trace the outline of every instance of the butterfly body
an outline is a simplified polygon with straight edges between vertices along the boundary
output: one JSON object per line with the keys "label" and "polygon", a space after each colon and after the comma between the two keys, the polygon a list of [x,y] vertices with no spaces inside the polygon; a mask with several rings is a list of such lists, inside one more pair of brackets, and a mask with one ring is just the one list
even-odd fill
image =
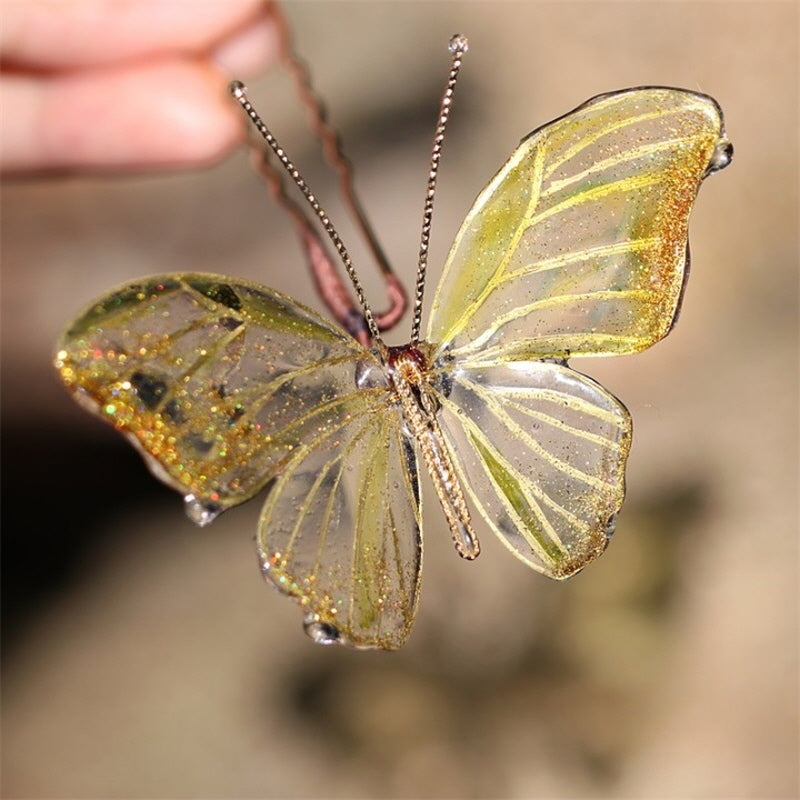
{"label": "butterfly body", "polygon": [[469,560],[476,558],[480,552],[480,545],[474,532],[464,492],[460,484],[456,470],[437,419],[437,414],[441,404],[437,399],[431,382],[432,372],[429,362],[430,347],[425,348],[427,355],[419,345],[408,345],[400,348],[394,348],[389,352],[387,364],[394,393],[403,410],[404,417],[413,438],[418,444],[419,450],[430,475],[450,529],[457,550],[461,556]]}
{"label": "butterfly body", "polygon": [[428,470],[458,551],[468,559],[480,552],[471,511],[524,563],[557,580],[575,574],[605,550],[623,499],[631,430],[630,414],[613,395],[566,363],[571,357],[631,354],[666,336],[677,314],[686,279],[688,215],[703,177],[727,165],[731,154],[718,105],[709,97],[677,89],[643,88],[599,96],[527,137],[476,200],[453,244],[435,297],[424,339],[401,347],[365,346],[337,325],[277,291],[229,277],[197,274],[166,275],[137,281],[100,298],[74,320],[59,342],[55,367],[82,404],[115,426],[137,446],[155,475],[184,496],[190,517],[201,525],[268,488],[256,538],[264,576],[303,606],[306,628],[316,641],[394,649],[406,642],[416,612],[422,551],[418,460]]}

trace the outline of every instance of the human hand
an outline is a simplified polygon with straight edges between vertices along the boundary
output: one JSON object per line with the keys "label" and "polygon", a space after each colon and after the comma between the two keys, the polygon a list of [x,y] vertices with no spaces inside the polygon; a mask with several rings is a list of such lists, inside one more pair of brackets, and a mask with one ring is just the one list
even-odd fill
{"label": "human hand", "polygon": [[0,146],[0,164],[5,173],[61,171],[144,171],[201,166],[219,159],[245,138],[239,107],[231,101],[225,87],[232,76],[248,76],[265,68],[278,50],[269,3],[264,0],[219,0],[193,3],[170,0],[129,0],[123,3],[106,0],[10,0],[4,5],[0,42],[1,71],[0,78],[4,109]]}

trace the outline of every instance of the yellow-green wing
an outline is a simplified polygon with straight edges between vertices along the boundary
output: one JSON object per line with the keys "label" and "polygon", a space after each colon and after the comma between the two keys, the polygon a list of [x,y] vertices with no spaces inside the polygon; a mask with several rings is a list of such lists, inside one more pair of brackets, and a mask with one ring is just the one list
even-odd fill
{"label": "yellow-green wing", "polygon": [[448,390],[438,396],[441,407],[439,421],[463,485],[490,527],[516,556],[538,571],[556,579],[568,578],[603,552],[612,533],[615,518],[624,498],[624,472],[631,439],[631,418],[622,404],[593,380],[561,364],[543,361],[515,362],[502,365],[462,364],[456,369],[445,368],[441,383]]}
{"label": "yellow-green wing", "polygon": [[201,524],[209,523],[218,512],[249,499],[286,465],[295,449],[345,412],[331,400],[352,397],[360,391],[356,383],[358,371],[378,362],[343,330],[293,301],[267,288],[214,275],[188,274],[149,278],[123,287],[92,304],[61,337],[55,362],[62,378],[79,401],[131,438],[156,476],[185,496],[190,517]]}
{"label": "yellow-green wing", "polygon": [[306,628],[317,641],[336,640],[362,647],[398,648],[408,636],[416,608],[420,566],[419,497],[414,450],[402,431],[399,406],[391,404],[386,376],[377,358],[338,327],[270,289],[217,276],[197,274],[156,277],[126,286],[93,304],[62,337],[55,361],[62,378],[80,401],[132,439],[157,477],[186,496],[190,517],[205,525],[223,510],[246,500],[269,483],[259,534],[259,550],[265,575],[306,609]]}
{"label": "yellow-green wing", "polygon": [[415,454],[412,443],[402,431],[401,407],[387,405],[385,393],[374,389],[362,392],[342,404],[335,423],[327,425],[295,451],[270,490],[262,512],[258,536],[258,546],[264,575],[285,593],[296,598],[304,608],[306,631],[319,643],[339,642],[357,647],[395,649],[403,645],[410,631],[417,605],[421,554],[419,495]]}
{"label": "yellow-green wing", "polygon": [[529,135],[479,196],[455,239],[432,307],[427,340],[457,358],[516,359],[622,354],[643,350],[667,334],[677,313],[687,265],[687,228],[691,207],[704,176],[728,164],[733,149],[725,138],[720,108],[711,97],[676,89],[643,87],[600,96]]}

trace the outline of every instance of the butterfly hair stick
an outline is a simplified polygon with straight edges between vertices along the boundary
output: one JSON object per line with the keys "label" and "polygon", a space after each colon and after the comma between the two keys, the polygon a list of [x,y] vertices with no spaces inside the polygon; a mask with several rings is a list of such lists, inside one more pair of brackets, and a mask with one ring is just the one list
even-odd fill
{"label": "butterfly hair stick", "polygon": [[[304,210],[304,206],[288,195],[283,178],[283,171],[278,169],[271,163],[271,150],[265,150],[259,141],[253,140],[253,165],[265,180],[276,203],[288,213],[295,225],[300,242],[306,257],[317,292],[332,315],[354,338],[367,347],[372,340],[362,311],[354,301],[346,283],[342,279],[336,266],[336,259],[332,258],[313,222]],[[407,305],[406,294],[394,275],[387,286],[391,298],[389,310],[382,315],[376,315],[376,323],[380,331],[386,329],[382,323],[386,314],[392,315],[399,311],[401,317]],[[394,298],[398,291],[400,300]]]}
{"label": "butterfly hair stick", "polygon": [[[296,54],[290,29],[279,5],[275,3],[273,10],[278,37],[280,63],[293,80],[301,104],[306,109],[310,128],[321,144],[324,157],[337,173],[342,198],[382,275],[388,300],[387,309],[373,313],[379,331],[390,330],[400,321],[408,306],[407,294],[401,282],[393,271],[355,190],[352,164],[345,154],[339,134],[329,121],[327,108],[314,88],[308,64]],[[271,161],[271,151],[265,149],[253,139],[253,164],[268,184],[275,201],[292,216],[318,292],[331,313],[353,336],[364,344],[369,344],[370,334],[361,310],[354,302],[315,226],[302,207],[288,196],[283,185],[282,172],[274,167]]]}
{"label": "butterfly hair stick", "polygon": [[233,81],[230,85],[230,91],[242,107],[257,130],[301,192],[319,220],[335,248],[343,264],[354,289],[372,340],[379,348],[384,347],[376,321],[365,295],[351,258],[335,227],[298,170],[255,109],[247,96],[244,84],[239,81]]}
{"label": "butterfly hair stick", "polygon": [[339,134],[329,121],[327,108],[313,86],[308,65],[295,53],[290,29],[277,2],[273,7],[274,18],[278,28],[280,47],[280,57],[285,69],[293,78],[302,103],[307,110],[312,130],[322,144],[324,155],[339,177],[340,190],[347,206],[357,226],[368,246],[384,278],[389,305],[384,312],[374,312],[377,325],[380,331],[389,330],[401,319],[408,305],[406,293],[400,281],[394,273],[382,247],[368,219],[354,186],[352,164],[345,154]]}

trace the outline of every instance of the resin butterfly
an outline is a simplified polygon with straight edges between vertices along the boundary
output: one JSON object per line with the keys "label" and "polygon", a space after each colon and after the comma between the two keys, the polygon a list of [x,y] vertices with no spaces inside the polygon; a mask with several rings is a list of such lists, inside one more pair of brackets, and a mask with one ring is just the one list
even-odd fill
{"label": "resin butterfly", "polygon": [[[452,245],[430,313],[426,337],[420,337],[422,292],[438,153],[465,40],[455,40],[451,80],[440,111],[424,224],[411,343],[401,347],[385,346],[344,248],[304,182],[293,175],[334,241],[359,297],[372,343],[366,346],[331,321],[274,290],[226,277],[198,274],[169,275],[139,280],[93,302],[69,327],[59,343],[55,366],[78,400],[132,440],[156,476],[185,496],[189,515],[200,525],[267,488],[257,539],[264,575],[303,606],[306,629],[317,642],[396,649],[407,640],[417,608],[421,555],[419,461],[428,470],[459,554],[472,559],[480,552],[469,510],[476,512],[516,557],[551,578],[566,579],[605,551],[624,493],[624,471],[631,440],[631,420],[624,406],[600,385],[567,365],[567,358],[635,353],[667,335],[677,315],[688,267],[687,230],[691,207],[703,177],[729,164],[732,153],[716,101],[701,94],[670,88],[639,88],[601,95],[528,135],[476,200]],[[279,148],[237,83],[233,92],[291,175],[295,167]]]}

